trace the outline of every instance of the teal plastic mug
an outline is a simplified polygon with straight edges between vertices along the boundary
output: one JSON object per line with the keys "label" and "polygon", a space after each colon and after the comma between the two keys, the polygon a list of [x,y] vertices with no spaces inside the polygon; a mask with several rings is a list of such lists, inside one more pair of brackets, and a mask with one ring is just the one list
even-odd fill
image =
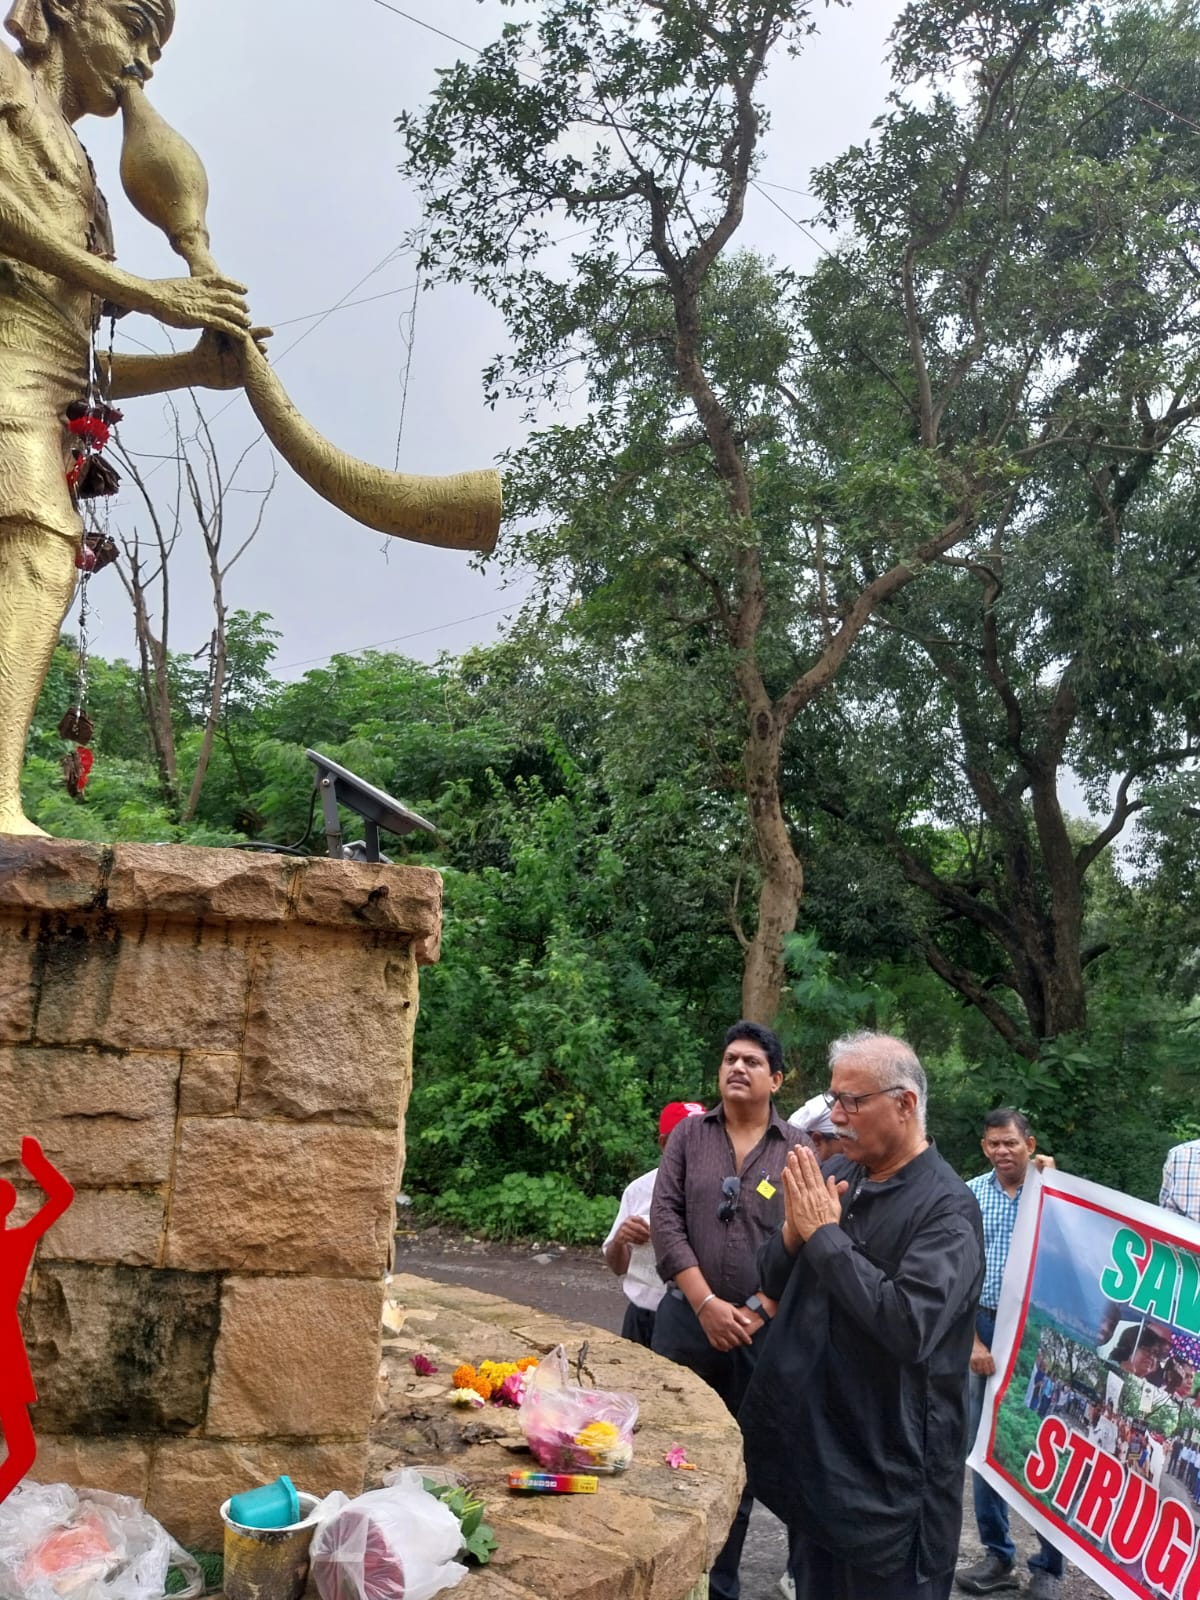
{"label": "teal plastic mug", "polygon": [[287,1475],[281,1475],[274,1483],[230,1497],[228,1513],[230,1520],[243,1527],[261,1529],[279,1529],[289,1527],[300,1520],[300,1502],[297,1490]]}

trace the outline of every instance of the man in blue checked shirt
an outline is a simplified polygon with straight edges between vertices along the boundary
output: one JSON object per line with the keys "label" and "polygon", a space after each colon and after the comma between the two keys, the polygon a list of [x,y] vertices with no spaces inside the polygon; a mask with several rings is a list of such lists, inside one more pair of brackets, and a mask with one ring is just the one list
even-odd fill
{"label": "man in blue checked shirt", "polygon": [[1164,1165],[1159,1204],[1166,1209],[1200,1222],[1200,1138],[1176,1146],[1169,1150]]}
{"label": "man in blue checked shirt", "polygon": [[[991,1349],[995,1331],[996,1311],[1019,1202],[1032,1163],[1036,1172],[1055,1165],[1052,1157],[1036,1154],[1036,1143],[1025,1115],[1013,1108],[999,1108],[985,1115],[981,1145],[992,1169],[967,1182],[980,1206],[984,1232],[985,1273],[976,1319],[976,1334],[971,1358],[969,1435],[972,1440],[978,1430],[987,1378],[996,1371]],[[958,1587],[979,1595],[1018,1588],[1015,1547],[1010,1536],[1007,1502],[977,1474],[973,1474],[974,1505],[978,1534],[985,1551],[982,1560],[956,1574]],[[1039,1552],[1029,1559],[1031,1578],[1028,1594],[1036,1600],[1052,1600],[1060,1591],[1064,1559],[1059,1551],[1039,1538]]]}

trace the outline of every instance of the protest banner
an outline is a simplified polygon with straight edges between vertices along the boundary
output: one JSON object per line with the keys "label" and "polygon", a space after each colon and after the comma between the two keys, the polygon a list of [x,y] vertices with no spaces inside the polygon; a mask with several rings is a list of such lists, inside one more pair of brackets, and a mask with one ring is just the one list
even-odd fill
{"label": "protest banner", "polygon": [[1200,1600],[1200,1227],[1189,1220],[1057,1170],[1025,1184],[1009,1254],[993,1346],[995,1363],[970,1464],[1047,1540],[1112,1596]]}

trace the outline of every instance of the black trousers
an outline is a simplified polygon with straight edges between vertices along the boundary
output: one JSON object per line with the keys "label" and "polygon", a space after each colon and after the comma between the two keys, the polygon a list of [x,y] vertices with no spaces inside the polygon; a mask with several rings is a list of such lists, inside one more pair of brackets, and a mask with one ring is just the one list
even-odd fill
{"label": "black trousers", "polygon": [[950,1600],[954,1574],[953,1568],[934,1578],[917,1581],[913,1567],[898,1574],[884,1576],[851,1566],[803,1535],[792,1535],[789,1569],[795,1583],[797,1600]]}
{"label": "black trousers", "polygon": [[[667,1292],[656,1313],[652,1348],[655,1352],[689,1368],[713,1388],[736,1418],[753,1371],[766,1329],[759,1330],[753,1344],[722,1353],[711,1346],[689,1304],[672,1292]],[[709,1574],[709,1593],[713,1600],[740,1600],[740,1561],[753,1503],[753,1495],[746,1489],[743,1493],[727,1540]]]}
{"label": "black trousers", "polygon": [[625,1339],[651,1349],[656,1317],[656,1313],[627,1301],[620,1335]]}
{"label": "black trousers", "polygon": [[669,1291],[656,1312],[652,1348],[655,1352],[689,1368],[713,1388],[736,1418],[752,1375],[765,1330],[760,1330],[751,1346],[739,1346],[728,1352],[717,1351],[710,1344],[695,1314],[686,1300]]}

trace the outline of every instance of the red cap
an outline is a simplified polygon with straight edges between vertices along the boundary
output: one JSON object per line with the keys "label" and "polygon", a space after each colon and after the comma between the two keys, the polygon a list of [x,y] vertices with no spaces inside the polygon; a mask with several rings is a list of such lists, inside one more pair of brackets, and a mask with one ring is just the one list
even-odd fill
{"label": "red cap", "polygon": [[679,1123],[689,1118],[703,1115],[706,1107],[696,1102],[677,1102],[668,1103],[662,1110],[659,1122],[659,1139],[667,1137]]}

